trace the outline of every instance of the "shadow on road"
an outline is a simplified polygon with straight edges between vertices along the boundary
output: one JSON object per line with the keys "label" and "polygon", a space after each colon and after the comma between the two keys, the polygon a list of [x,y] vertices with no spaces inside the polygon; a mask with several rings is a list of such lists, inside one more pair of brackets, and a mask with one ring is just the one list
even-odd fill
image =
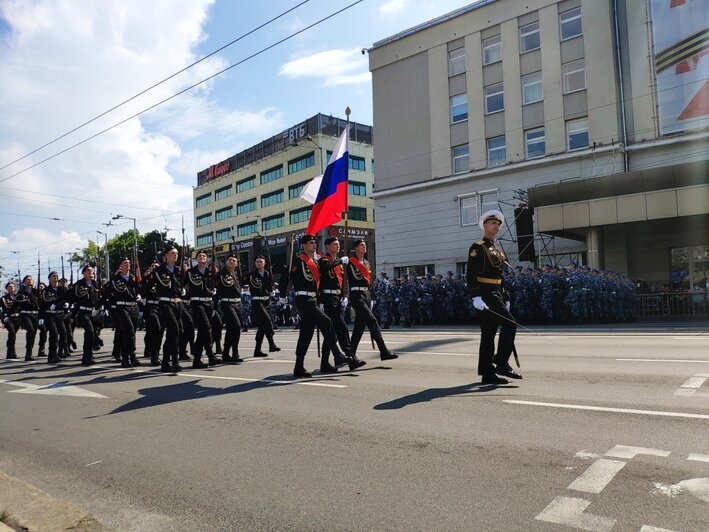
{"label": "shadow on road", "polygon": [[403,408],[410,405],[426,402],[445,397],[459,395],[474,393],[489,392],[499,389],[515,389],[519,387],[515,385],[505,385],[501,386],[477,382],[459,386],[444,388],[433,388],[425,390],[387,402],[378,404],[373,407],[374,410],[391,410]]}

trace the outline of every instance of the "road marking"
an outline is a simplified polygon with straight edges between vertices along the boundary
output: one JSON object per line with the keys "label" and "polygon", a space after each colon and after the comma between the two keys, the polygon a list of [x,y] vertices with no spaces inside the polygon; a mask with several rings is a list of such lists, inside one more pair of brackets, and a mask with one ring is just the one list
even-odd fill
{"label": "road marking", "polygon": [[554,499],[542,512],[535,517],[537,520],[560,524],[578,528],[594,532],[607,532],[611,530],[615,524],[617,520],[596,515],[583,513],[587,506],[592,502],[582,499],[559,496]]}
{"label": "road marking", "polygon": [[503,400],[505,403],[556,408],[609,412],[630,414],[634,414],[655,416],[674,417],[696,419],[705,419],[709,420],[709,415],[678,412],[669,412],[646,410],[631,409],[603,407],[587,405],[563,404],[515,400]]}
{"label": "road marking", "polygon": [[15,381],[4,380],[0,379],[0,383],[3,383],[23,388],[19,390],[11,390],[7,393],[47,395],[80,397],[103,398],[109,397],[76,386],[70,385],[60,382],[42,385],[38,385]]}
{"label": "road marking", "polygon": [[98,460],[85,465],[85,467],[87,467],[98,464],[103,462],[103,460]]}
{"label": "road marking", "polygon": [[320,387],[339,388],[346,388],[347,385],[324,383],[299,380],[275,380],[269,379],[247,378],[234,377],[210,375],[185,373],[178,373],[178,376],[216,379],[221,380],[228,380],[248,382],[262,382],[270,384],[295,384]]}
{"label": "road marking", "polygon": [[638,454],[654,456],[666,457],[670,455],[669,451],[660,450],[656,449],[621,445],[617,445],[603,455],[618,458],[632,459]]}
{"label": "road marking", "polygon": [[408,351],[396,350],[396,353],[401,354],[424,355],[434,355],[457,356],[462,356],[467,357],[474,356],[470,353],[462,353],[442,352],[420,351]]}
{"label": "road marking", "polygon": [[640,528],[640,532],[677,532],[672,530],[668,529],[654,527],[646,525],[643,525],[641,529]]}
{"label": "road marking", "polygon": [[674,392],[674,396],[681,396],[688,397],[686,396],[699,397],[709,397],[709,393],[700,392],[699,389],[706,381],[709,377],[709,374],[697,374],[685,381],[678,390]]}
{"label": "road marking", "polygon": [[588,459],[592,459],[601,458],[598,454],[585,451],[580,451],[575,454],[576,459],[577,458]]}
{"label": "road marking", "polygon": [[692,377],[691,377],[680,386],[683,388],[699,388],[702,386],[709,376],[705,374],[698,374]]}
{"label": "road marking", "polygon": [[660,362],[667,363],[665,362],[674,363],[703,363],[701,364],[709,363],[709,360],[699,360],[677,359],[644,359],[622,358],[617,358],[616,361],[641,362]]}
{"label": "road marking", "polygon": [[699,454],[695,453],[691,453],[688,457],[687,459],[693,461],[698,461],[709,462],[709,455]]}
{"label": "road marking", "polygon": [[610,460],[601,458],[597,460],[581,475],[566,488],[588,493],[599,494],[614,477],[626,464],[626,462],[615,460]]}

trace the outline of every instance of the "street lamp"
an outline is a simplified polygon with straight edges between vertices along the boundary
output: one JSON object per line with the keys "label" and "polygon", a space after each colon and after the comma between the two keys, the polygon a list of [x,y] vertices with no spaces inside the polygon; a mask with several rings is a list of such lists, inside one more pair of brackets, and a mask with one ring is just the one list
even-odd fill
{"label": "street lamp", "polygon": [[[108,279],[110,278],[109,257],[109,253],[107,245],[107,234],[99,230],[97,230],[98,235],[99,234],[103,234],[104,238],[104,248],[105,258],[106,278]],[[109,224],[105,224],[103,225],[107,225]]]}
{"label": "street lamp", "polygon": [[136,263],[134,267],[137,268],[137,256],[138,258],[137,249],[137,237],[136,218],[131,217],[118,214],[114,216],[113,215],[112,220],[125,219],[129,219],[133,221],[134,229],[134,252],[133,259]]}

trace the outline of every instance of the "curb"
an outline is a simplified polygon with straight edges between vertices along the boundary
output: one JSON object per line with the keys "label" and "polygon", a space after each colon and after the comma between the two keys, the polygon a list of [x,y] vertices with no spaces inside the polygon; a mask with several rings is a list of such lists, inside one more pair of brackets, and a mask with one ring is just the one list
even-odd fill
{"label": "curb", "polygon": [[21,530],[36,531],[59,531],[70,530],[74,532],[103,531],[108,530],[87,510],[64,500],[58,499],[39,489],[16,478],[0,473],[0,510],[5,510],[10,514],[5,524],[0,523],[0,532],[12,531],[14,526]]}

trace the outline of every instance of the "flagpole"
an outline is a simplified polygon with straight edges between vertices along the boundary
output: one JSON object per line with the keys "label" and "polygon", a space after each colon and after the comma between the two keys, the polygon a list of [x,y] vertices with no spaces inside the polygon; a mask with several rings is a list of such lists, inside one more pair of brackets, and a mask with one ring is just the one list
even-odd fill
{"label": "flagpole", "polygon": [[[349,179],[347,183],[346,198],[345,211],[343,212],[343,216],[345,220],[344,229],[344,250],[345,256],[349,256],[348,243],[348,220],[349,198]],[[350,123],[349,119],[351,112],[351,110],[348,105],[345,110],[346,120],[347,118],[346,127],[349,134]],[[349,152],[347,164],[349,170]],[[347,146],[347,147],[349,151],[349,146]]]}

